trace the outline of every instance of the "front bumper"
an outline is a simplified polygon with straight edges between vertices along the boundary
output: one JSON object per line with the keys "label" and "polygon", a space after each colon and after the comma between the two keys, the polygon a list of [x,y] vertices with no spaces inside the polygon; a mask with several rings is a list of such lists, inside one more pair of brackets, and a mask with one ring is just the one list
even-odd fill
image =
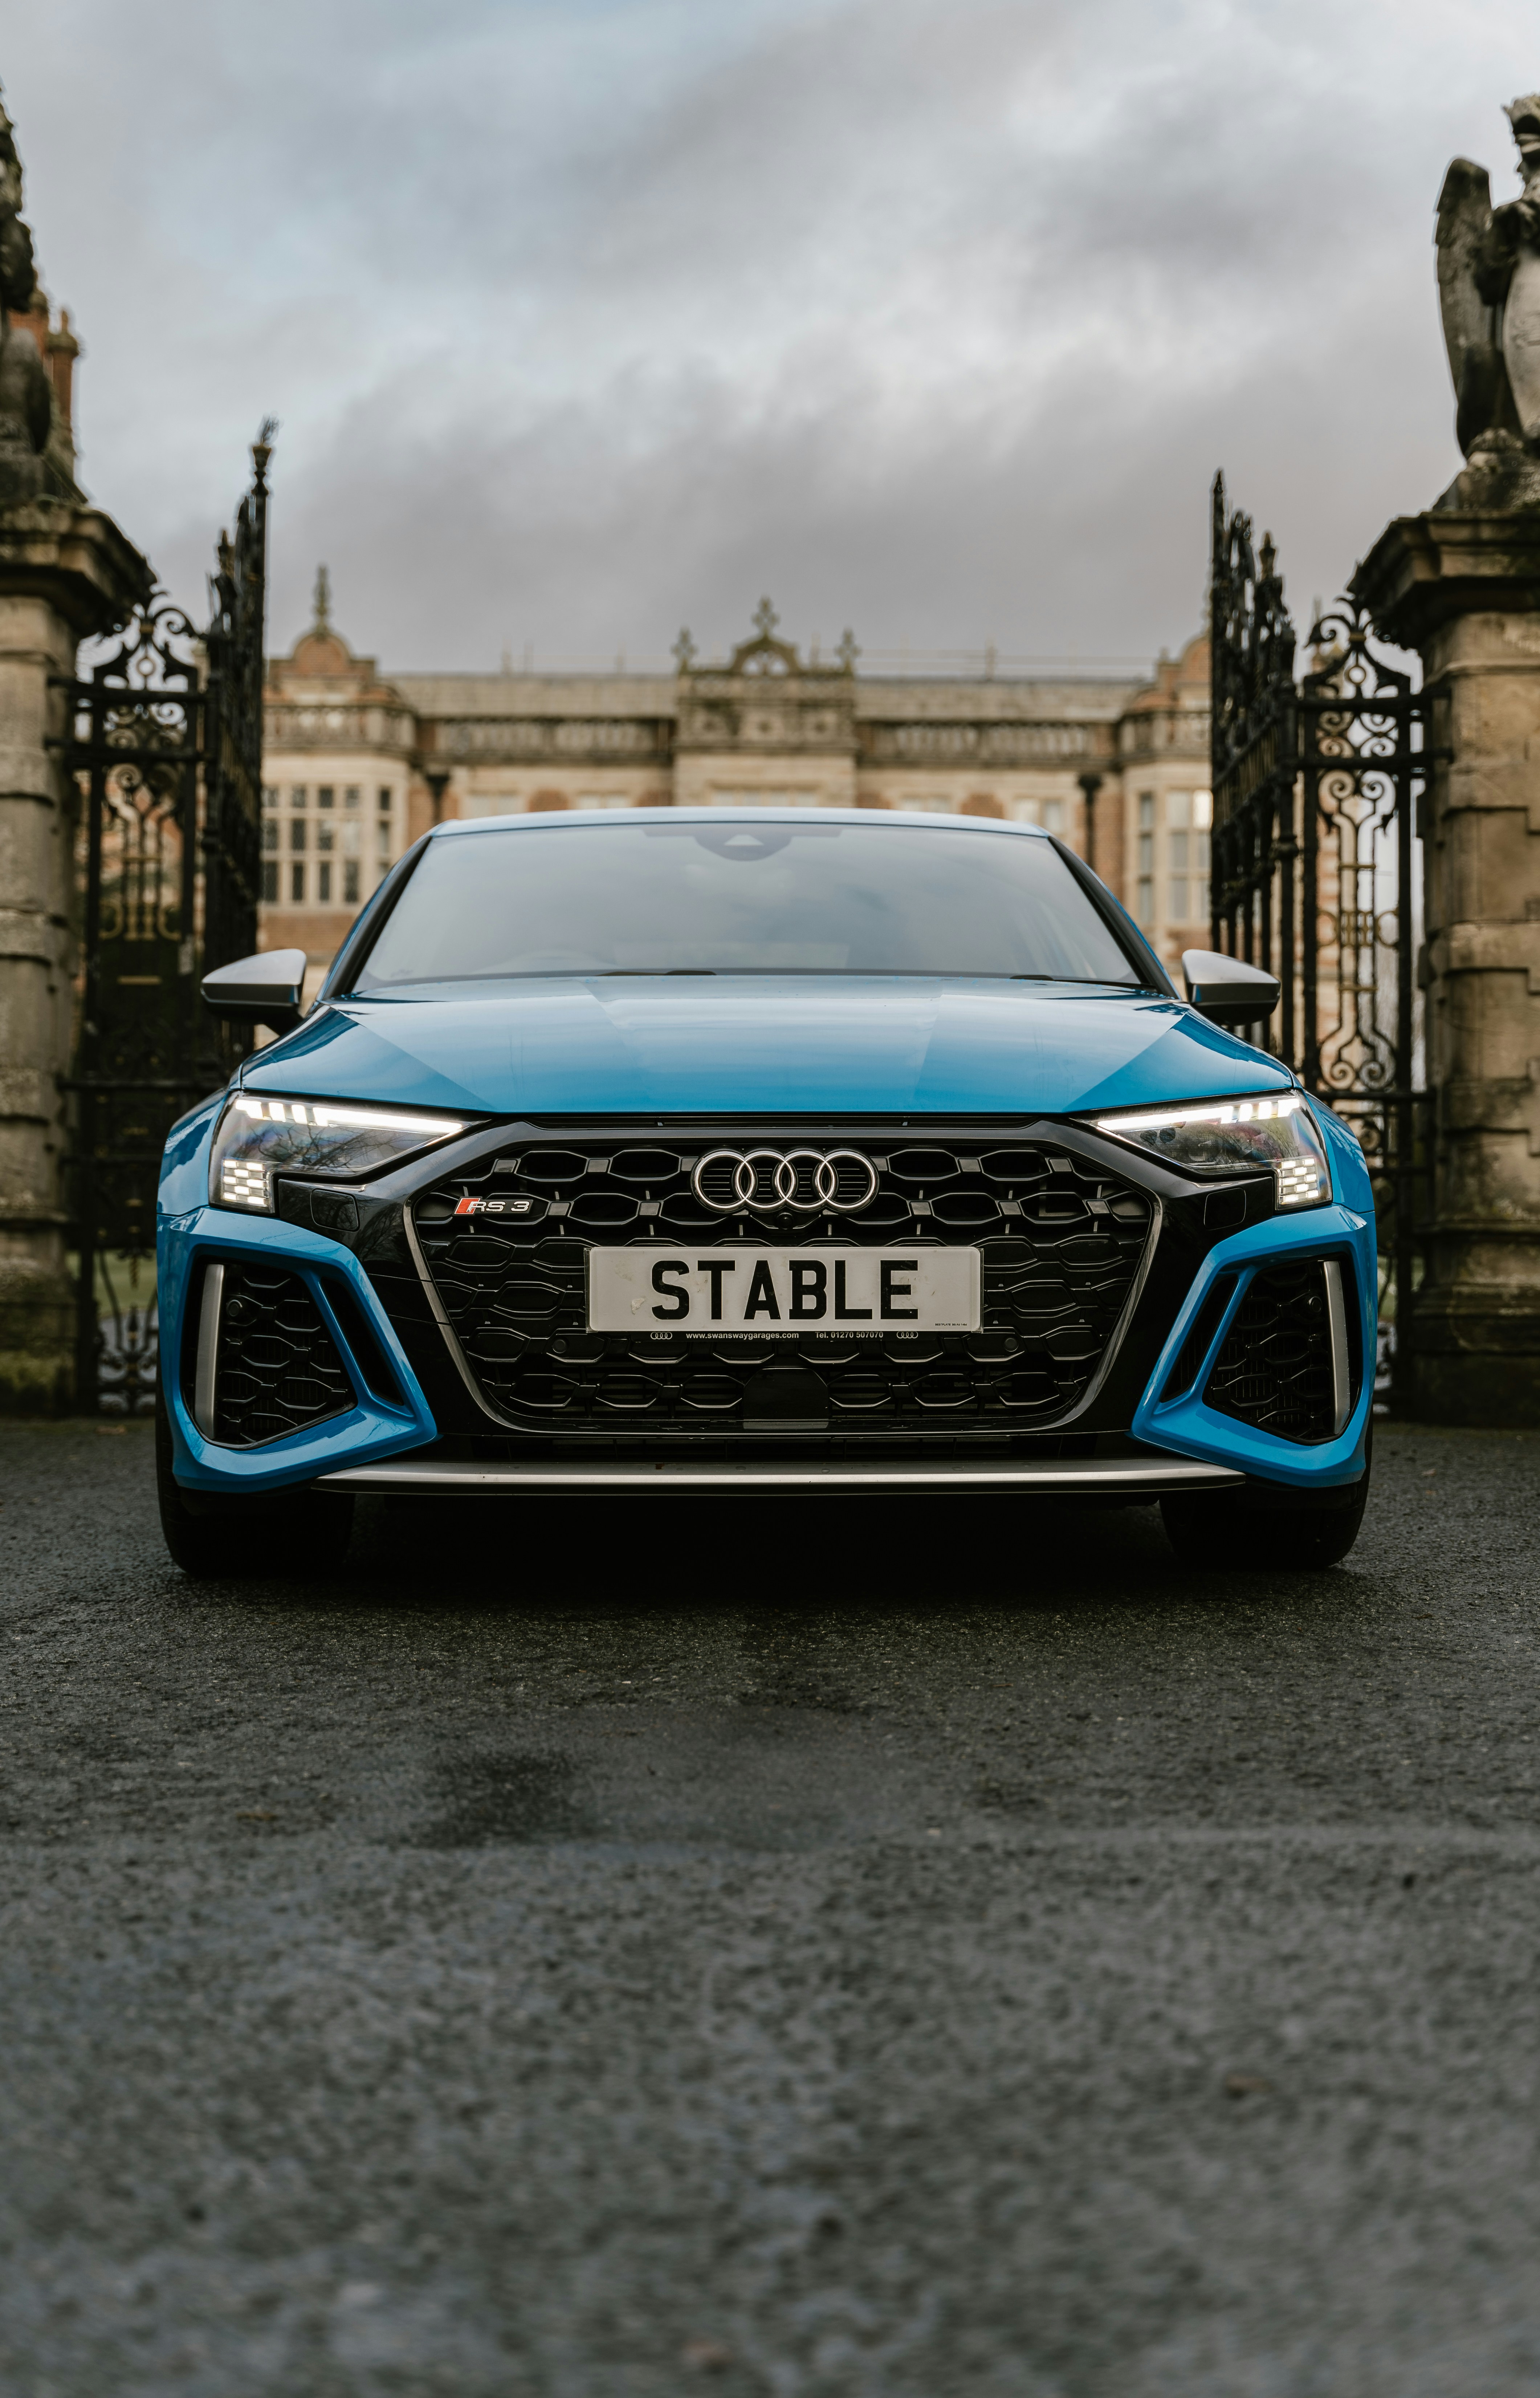
{"label": "front bumper", "polygon": [[[1372,1219],[1341,1203],[1292,1216],[1271,1215],[1225,1235],[1208,1228],[1214,1194],[1151,1170],[1144,1179],[1156,1203],[1158,1225],[1104,1367],[1084,1401],[1036,1436],[991,1437],[987,1426],[959,1422],[921,1438],[852,1435],[851,1425],[715,1447],[615,1427],[612,1437],[533,1436],[484,1405],[421,1264],[406,1212],[428,1182],[421,1162],[356,1193],[303,1199],[332,1229],[200,1206],[161,1220],[161,1276],[164,1375],[177,1479],[192,1490],[249,1494],[314,1483],[337,1491],[468,1495],[656,1490],[826,1492],[989,1489],[1124,1500],[1243,1486],[1308,1502],[1360,1478],[1373,1396],[1376,1265]],[[198,1400],[199,1319],[208,1266],[223,1264],[232,1275],[282,1268],[302,1290],[354,1402],[310,1424],[234,1438]],[[1352,1322],[1339,1330],[1339,1398],[1332,1438],[1290,1439],[1210,1403],[1209,1381],[1233,1341],[1254,1277],[1301,1260],[1330,1260]],[[485,1128],[434,1162],[432,1176],[486,1173],[480,1155],[506,1135]],[[1108,1146],[1060,1131],[1058,1138],[1090,1157]]]}

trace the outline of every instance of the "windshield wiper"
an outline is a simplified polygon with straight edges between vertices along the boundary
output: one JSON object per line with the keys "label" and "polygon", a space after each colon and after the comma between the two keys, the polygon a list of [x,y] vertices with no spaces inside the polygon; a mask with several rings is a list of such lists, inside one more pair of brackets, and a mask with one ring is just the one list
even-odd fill
{"label": "windshield wiper", "polygon": [[600,970],[597,978],[611,978],[617,977],[641,977],[715,976],[716,969],[681,969],[640,968],[636,969],[613,969]]}

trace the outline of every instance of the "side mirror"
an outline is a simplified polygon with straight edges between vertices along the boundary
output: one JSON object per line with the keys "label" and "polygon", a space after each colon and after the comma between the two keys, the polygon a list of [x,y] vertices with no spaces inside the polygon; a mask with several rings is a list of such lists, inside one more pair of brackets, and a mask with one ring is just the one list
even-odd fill
{"label": "side mirror", "polygon": [[263,1023],[277,1034],[295,1028],[302,1019],[301,992],[308,954],[301,949],[287,949],[255,954],[215,969],[201,979],[202,1000],[217,1017],[235,1021]]}
{"label": "side mirror", "polygon": [[1190,1004],[1211,1021],[1226,1028],[1241,1028],[1267,1017],[1278,1004],[1281,990],[1276,977],[1244,961],[1212,951],[1191,950],[1183,952],[1182,964]]}

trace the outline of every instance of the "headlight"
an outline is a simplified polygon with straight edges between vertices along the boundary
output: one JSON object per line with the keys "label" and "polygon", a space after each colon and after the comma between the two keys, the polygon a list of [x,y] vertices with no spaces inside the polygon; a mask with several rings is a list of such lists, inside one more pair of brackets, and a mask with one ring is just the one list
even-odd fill
{"label": "headlight", "polygon": [[210,1171],[211,1205],[273,1213],[273,1176],[277,1173],[314,1177],[356,1178],[376,1172],[468,1128],[462,1120],[340,1102],[283,1098],[237,1092],[225,1108],[214,1138]]}
{"label": "headlight", "polygon": [[1324,1204],[1331,1196],[1331,1179],[1320,1135],[1302,1093],[1292,1092],[1207,1102],[1197,1102],[1096,1118],[1095,1129],[1134,1144],[1166,1163],[1190,1173],[1220,1176],[1250,1168],[1272,1167],[1275,1176],[1277,1206],[1281,1211]]}

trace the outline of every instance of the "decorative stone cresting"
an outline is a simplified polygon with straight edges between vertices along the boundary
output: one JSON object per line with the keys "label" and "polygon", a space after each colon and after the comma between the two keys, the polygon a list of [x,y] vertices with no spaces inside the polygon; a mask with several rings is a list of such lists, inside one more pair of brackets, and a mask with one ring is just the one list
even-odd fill
{"label": "decorative stone cresting", "polygon": [[68,1218],[63,1169],[68,1133],[62,1084],[73,1045],[75,797],[59,765],[64,703],[57,680],[73,675],[80,639],[120,624],[136,600],[148,595],[151,571],[109,518],[85,502],[74,485],[68,430],[32,332],[10,322],[13,310],[48,324],[47,303],[37,290],[31,237],[20,216],[21,172],[10,120],[0,104],[0,1412],[51,1412],[74,1401],[74,1292],[68,1271]]}

